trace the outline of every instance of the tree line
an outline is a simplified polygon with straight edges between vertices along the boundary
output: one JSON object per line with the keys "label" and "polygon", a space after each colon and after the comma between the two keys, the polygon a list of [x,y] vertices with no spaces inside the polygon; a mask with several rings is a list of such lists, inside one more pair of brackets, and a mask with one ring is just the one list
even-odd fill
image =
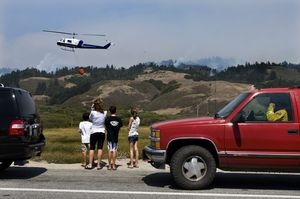
{"label": "tree line", "polygon": [[[23,70],[17,70],[1,76],[0,78],[0,82],[7,86],[20,87],[20,80],[32,77],[46,77],[51,80],[48,82],[39,82],[33,94],[38,95],[46,95],[50,97],[49,104],[60,104],[71,97],[89,90],[94,83],[105,80],[132,80],[145,71],[144,70],[150,67],[152,71],[165,70],[182,73],[186,73],[185,78],[195,81],[209,81],[220,80],[239,83],[245,83],[254,84],[257,88],[270,87],[288,87],[300,85],[300,64],[295,64],[284,62],[280,63],[260,62],[261,63],[256,62],[254,63],[246,63],[242,65],[232,66],[220,71],[207,66],[192,65],[184,64],[176,67],[173,65],[160,65],[153,63],[141,63],[128,68],[117,68],[112,65],[108,65],[102,68],[91,66],[84,67],[85,73],[91,74],[89,76],[85,75],[78,75],[79,67],[70,68],[66,67],[60,68],[53,72],[48,72],[34,68],[27,68]],[[58,82],[58,78],[63,77],[68,75],[74,75],[66,80],[70,83],[75,83],[75,87],[66,88]],[[295,77],[293,78],[282,78],[282,72],[292,70]],[[158,82],[152,81],[153,84],[161,89],[162,85]],[[168,88],[176,89],[176,84],[175,84]]]}

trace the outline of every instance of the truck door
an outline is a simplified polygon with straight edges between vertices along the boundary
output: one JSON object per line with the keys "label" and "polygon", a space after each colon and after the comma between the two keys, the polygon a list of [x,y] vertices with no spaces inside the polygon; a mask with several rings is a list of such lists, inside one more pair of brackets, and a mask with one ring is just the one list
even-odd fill
{"label": "truck door", "polygon": [[[254,168],[273,168],[300,169],[300,160],[300,136],[298,119],[294,109],[295,105],[289,92],[283,93],[268,93],[260,94],[251,99],[249,103],[246,104],[236,116],[232,124],[227,126],[225,131],[226,163],[228,166],[232,166]],[[273,114],[273,117],[269,117]]]}

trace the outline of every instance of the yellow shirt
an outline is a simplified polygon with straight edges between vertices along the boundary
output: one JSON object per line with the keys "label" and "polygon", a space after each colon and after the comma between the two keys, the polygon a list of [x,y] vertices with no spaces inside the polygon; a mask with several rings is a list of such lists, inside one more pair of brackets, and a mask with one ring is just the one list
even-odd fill
{"label": "yellow shirt", "polygon": [[286,110],[285,109],[281,109],[275,112],[274,111],[275,104],[271,103],[270,103],[267,110],[266,115],[268,121],[274,121],[272,122],[279,121],[288,121],[288,115]]}

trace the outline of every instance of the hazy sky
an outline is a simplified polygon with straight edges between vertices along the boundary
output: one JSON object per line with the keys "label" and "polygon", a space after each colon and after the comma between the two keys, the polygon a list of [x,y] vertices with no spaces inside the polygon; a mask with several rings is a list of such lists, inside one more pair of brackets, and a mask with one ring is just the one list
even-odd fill
{"label": "hazy sky", "polygon": [[[0,67],[11,67],[18,68],[33,67],[48,70],[61,65],[74,66],[83,66],[92,65],[102,67],[113,64],[118,67],[128,67],[141,62],[160,61],[169,59],[186,60],[196,60],[216,56],[233,59],[239,63],[261,61],[281,62],[286,61],[300,64],[300,0],[147,0],[12,0],[0,0]],[[107,50],[76,50],[75,53],[63,51],[56,45],[56,41],[67,36],[42,32],[43,29],[82,33],[91,33],[106,34],[106,37],[77,37],[87,43],[104,45],[107,39],[116,44]]]}

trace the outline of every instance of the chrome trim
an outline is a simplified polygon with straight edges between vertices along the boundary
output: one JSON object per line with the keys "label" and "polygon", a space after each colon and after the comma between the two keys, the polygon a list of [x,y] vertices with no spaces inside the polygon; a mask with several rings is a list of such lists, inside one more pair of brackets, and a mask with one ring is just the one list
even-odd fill
{"label": "chrome trim", "polygon": [[226,158],[260,158],[277,159],[300,159],[300,153],[298,154],[287,154],[289,153],[283,154],[272,154],[260,153],[262,154],[254,153],[227,153],[223,151],[223,152],[218,153],[219,155],[220,156]]}
{"label": "chrome trim", "polygon": [[156,138],[156,137],[149,136],[150,141],[156,142],[160,142],[160,138]]}
{"label": "chrome trim", "polygon": [[[165,164],[166,156],[166,151],[164,150],[158,150],[153,148],[149,146],[147,146],[143,149],[143,153],[149,160],[150,158],[151,162],[157,165],[163,165]],[[159,167],[154,166],[157,168]]]}
{"label": "chrome trim", "polygon": [[216,152],[218,153],[218,150],[214,142],[211,140],[207,138],[203,137],[179,137],[181,138],[176,138],[169,141],[166,148],[169,148],[170,143],[174,142],[172,141],[181,140],[191,139],[194,140],[206,140],[212,143],[214,147]]}

